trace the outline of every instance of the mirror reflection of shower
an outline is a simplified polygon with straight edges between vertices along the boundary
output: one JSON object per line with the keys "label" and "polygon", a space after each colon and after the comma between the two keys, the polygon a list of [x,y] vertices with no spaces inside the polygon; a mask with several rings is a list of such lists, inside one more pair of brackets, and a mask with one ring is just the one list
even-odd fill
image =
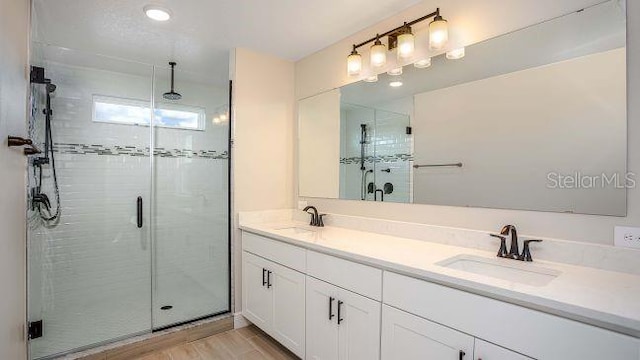
{"label": "mirror reflection of shower", "polygon": [[[43,140],[44,150],[43,154],[34,155],[30,160],[32,173],[34,181],[29,193],[31,210],[37,212],[41,220],[48,226],[56,226],[59,222],[61,214],[60,195],[55,162],[54,147],[52,129],[51,123],[53,115],[51,100],[57,87],[51,80],[45,77],[45,68],[33,66],[31,70],[30,80],[32,85],[32,97],[31,126],[32,130],[39,126],[39,111],[41,95],[44,92],[44,102],[42,112],[44,116],[44,138]],[[50,197],[44,190],[45,180],[44,171],[48,169],[51,173],[53,191],[55,198],[55,205],[52,205]]]}
{"label": "mirror reflection of shower", "polygon": [[366,200],[367,194],[372,192],[368,185],[367,178],[368,180],[368,175],[373,173],[373,169],[367,169],[365,166],[366,156],[365,156],[367,141],[367,124],[361,124],[360,153],[360,160],[361,182],[361,200]]}

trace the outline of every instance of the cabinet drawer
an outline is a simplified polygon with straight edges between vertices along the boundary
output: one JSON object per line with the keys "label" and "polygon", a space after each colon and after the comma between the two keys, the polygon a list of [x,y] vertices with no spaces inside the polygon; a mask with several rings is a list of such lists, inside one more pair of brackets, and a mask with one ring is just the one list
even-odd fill
{"label": "cabinet drawer", "polygon": [[382,300],[382,271],[379,269],[331,256],[311,251],[307,251],[307,274],[314,277],[343,288],[378,301]]}
{"label": "cabinet drawer", "polygon": [[390,272],[385,272],[384,279],[383,302],[397,308],[485,340],[505,347],[534,358],[549,360],[565,360],[570,359],[591,360],[614,359],[631,359],[635,360],[640,358],[640,340],[593,326],[515,305]]}
{"label": "cabinet drawer", "polygon": [[242,246],[243,250],[296,270],[300,272],[304,273],[306,269],[305,254],[305,249],[261,236],[243,231],[242,236]]}

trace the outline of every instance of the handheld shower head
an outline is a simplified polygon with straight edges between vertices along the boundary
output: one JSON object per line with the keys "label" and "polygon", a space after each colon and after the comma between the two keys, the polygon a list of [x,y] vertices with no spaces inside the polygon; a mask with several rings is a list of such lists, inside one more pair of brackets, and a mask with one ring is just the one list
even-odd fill
{"label": "handheld shower head", "polygon": [[174,76],[175,66],[178,64],[175,62],[169,62],[169,64],[171,68],[171,87],[170,91],[163,94],[163,98],[167,100],[176,101],[181,99],[182,95],[174,91]]}

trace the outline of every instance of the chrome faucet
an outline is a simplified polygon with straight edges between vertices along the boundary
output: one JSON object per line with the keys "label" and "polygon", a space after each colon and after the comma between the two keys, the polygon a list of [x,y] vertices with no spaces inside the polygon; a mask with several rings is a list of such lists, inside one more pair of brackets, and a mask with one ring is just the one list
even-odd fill
{"label": "chrome faucet", "polygon": [[[316,227],[324,227],[324,223],[323,218],[327,214],[319,214],[317,209],[313,206],[308,206],[303,209],[303,211],[304,211],[311,215],[310,225]],[[308,211],[312,209],[312,212]]]}
{"label": "chrome faucet", "polygon": [[[500,246],[496,257],[507,258],[522,261],[529,262],[533,261],[530,249],[530,242],[542,242],[542,240],[533,239],[524,241],[523,249],[522,253],[519,252],[518,237],[516,227],[513,225],[506,225],[500,230],[500,235],[490,234],[490,236],[495,237],[501,240]],[[506,241],[509,234],[511,237],[510,250],[507,251]]]}

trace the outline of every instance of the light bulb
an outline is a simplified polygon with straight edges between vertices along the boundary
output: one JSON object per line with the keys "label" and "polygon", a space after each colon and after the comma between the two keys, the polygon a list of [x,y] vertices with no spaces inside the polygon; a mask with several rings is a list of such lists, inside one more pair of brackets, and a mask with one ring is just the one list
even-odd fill
{"label": "light bulb", "polygon": [[434,19],[429,25],[429,45],[431,50],[442,50],[446,46],[449,37],[448,32],[448,22],[438,15]]}
{"label": "light bulb", "polygon": [[369,83],[373,83],[378,81],[378,76],[376,75],[371,75],[373,76],[366,77],[364,80],[364,81]]}
{"label": "light bulb", "polygon": [[393,76],[398,76],[403,74],[403,68],[401,67],[397,67],[399,68],[395,68],[388,71],[387,74]]}
{"label": "light bulb", "polygon": [[411,31],[409,27],[404,34],[398,35],[397,42],[397,52],[398,58],[402,59],[411,57],[413,55],[415,48],[415,38]]}
{"label": "light bulb", "polygon": [[403,83],[401,79],[397,79],[397,80],[390,81],[389,86],[396,88],[394,87],[399,87],[403,86]]}
{"label": "light bulb", "polygon": [[167,9],[162,8],[157,6],[153,6],[149,5],[150,6],[145,6],[143,9],[147,17],[154,20],[159,21],[166,21],[170,19],[171,15],[170,11]]}
{"label": "light bulb", "polygon": [[359,74],[362,69],[362,58],[360,54],[359,55],[355,49],[354,49],[347,59],[347,71],[349,76],[355,76],[359,75]]}
{"label": "light bulb", "polygon": [[427,58],[415,62],[414,65],[415,68],[422,69],[430,67],[432,63],[431,62],[431,58]]}
{"label": "light bulb", "polygon": [[446,58],[451,60],[455,60],[463,58],[465,55],[465,48],[463,47],[461,48],[455,49],[450,51],[446,53]]}
{"label": "light bulb", "polygon": [[370,60],[371,66],[376,67],[383,67],[386,63],[386,56],[387,52],[386,50],[386,46],[381,43],[378,38],[371,48],[370,53]]}

